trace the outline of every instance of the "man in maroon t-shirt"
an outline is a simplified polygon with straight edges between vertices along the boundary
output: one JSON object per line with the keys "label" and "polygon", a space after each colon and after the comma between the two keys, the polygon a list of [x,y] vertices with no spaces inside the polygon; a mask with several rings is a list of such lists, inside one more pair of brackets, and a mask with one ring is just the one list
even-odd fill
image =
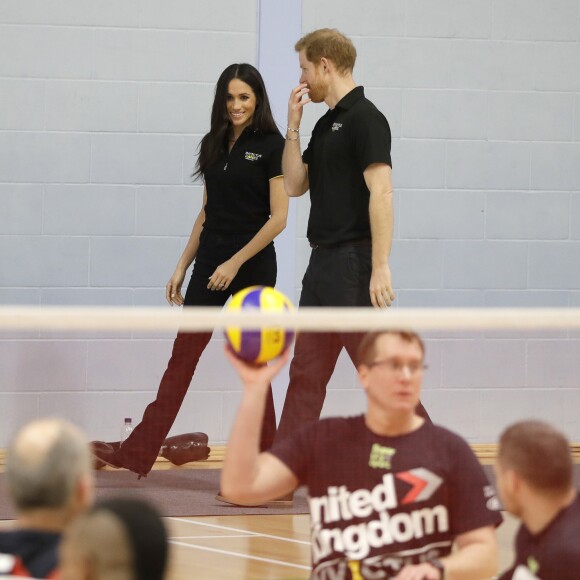
{"label": "man in maroon t-shirt", "polygon": [[287,353],[269,367],[251,366],[237,359],[229,350],[225,352],[244,382],[244,394],[228,445],[221,481],[222,494],[240,504],[261,503],[293,491],[300,485],[307,485],[311,518],[313,579],[348,578],[394,578],[398,580],[485,579],[496,573],[497,560],[494,527],[502,521],[494,491],[470,448],[462,438],[425,420],[416,413],[424,370],[424,346],[419,336],[408,331],[387,331],[366,335],[360,343],[357,359],[359,378],[367,396],[367,411],[361,416],[326,419],[308,424],[275,445],[267,452],[259,453],[259,432],[269,382],[287,361]]}
{"label": "man in maroon t-shirt", "polygon": [[502,574],[501,580],[577,580],[580,576],[580,498],[573,484],[573,466],[569,443],[563,435],[551,426],[543,422],[530,420],[517,423],[508,427],[500,437],[500,448],[495,468],[498,490],[505,508],[522,521],[515,543],[515,561],[511,568]]}

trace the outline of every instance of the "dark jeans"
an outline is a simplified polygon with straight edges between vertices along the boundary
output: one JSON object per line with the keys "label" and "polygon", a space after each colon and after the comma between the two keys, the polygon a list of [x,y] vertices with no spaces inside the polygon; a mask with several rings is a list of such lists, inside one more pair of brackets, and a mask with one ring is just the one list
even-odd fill
{"label": "dark jeans", "polygon": [[[356,351],[364,333],[352,332],[301,332],[297,335],[294,353],[290,368],[290,379],[276,440],[282,439],[305,423],[318,420],[325,400],[327,386],[342,348],[346,349],[352,361],[356,364]],[[354,243],[332,248],[314,248],[304,277],[299,307],[372,307],[369,292],[372,265],[371,244],[367,243]],[[421,403],[417,410],[418,414],[430,420]]]}
{"label": "dark jeans", "polygon": [[[175,339],[171,357],[158,389],[156,400],[147,406],[141,421],[116,454],[124,466],[140,474],[147,474],[154,464],[164,440],[172,426],[186,394],[201,355],[211,338],[211,332],[180,332]],[[227,291],[212,291],[207,289],[208,280],[218,265],[226,261],[250,240],[253,235],[220,235],[204,230],[200,238],[200,244],[185,298],[185,306],[223,306],[231,294],[252,285],[275,286],[277,271],[276,258],[273,243],[243,264]],[[268,449],[273,441],[276,429],[276,420],[272,392],[270,387],[261,435],[261,449]]]}

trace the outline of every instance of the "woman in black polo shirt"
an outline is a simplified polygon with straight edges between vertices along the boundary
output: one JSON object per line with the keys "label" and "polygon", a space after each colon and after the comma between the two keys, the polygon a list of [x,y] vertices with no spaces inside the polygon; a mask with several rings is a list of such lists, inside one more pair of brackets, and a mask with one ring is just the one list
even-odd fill
{"label": "woman in black polo shirt", "polygon": [[[248,64],[232,64],[225,69],[217,82],[211,117],[211,128],[201,141],[194,177],[201,176],[205,183],[203,205],[195,222],[188,242],[173,274],[166,287],[166,298],[170,305],[199,306],[223,306],[231,294],[251,285],[275,286],[277,268],[273,239],[285,228],[289,201],[283,186],[281,159],[284,141],[274,121],[263,80],[257,69]],[[140,475],[146,475],[150,470],[181,406],[199,359],[211,337],[211,332],[179,333],[174,342],[172,355],[159,387],[156,400],[146,408],[142,421],[118,450],[111,453],[96,451],[98,458],[110,465],[129,469]],[[261,449],[267,449],[271,445],[276,427],[273,399],[270,391],[261,438]],[[184,298],[181,293],[186,271],[195,259],[192,275]]]}

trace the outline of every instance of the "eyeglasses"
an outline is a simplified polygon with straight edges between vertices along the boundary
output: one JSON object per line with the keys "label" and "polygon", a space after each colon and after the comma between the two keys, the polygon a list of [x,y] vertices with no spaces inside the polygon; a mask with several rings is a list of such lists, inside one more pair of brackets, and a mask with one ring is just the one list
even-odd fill
{"label": "eyeglasses", "polygon": [[421,362],[403,363],[401,361],[392,359],[386,359],[384,360],[376,361],[372,362],[367,365],[370,368],[377,367],[381,367],[392,373],[400,373],[406,368],[411,376],[421,373],[429,367]]}

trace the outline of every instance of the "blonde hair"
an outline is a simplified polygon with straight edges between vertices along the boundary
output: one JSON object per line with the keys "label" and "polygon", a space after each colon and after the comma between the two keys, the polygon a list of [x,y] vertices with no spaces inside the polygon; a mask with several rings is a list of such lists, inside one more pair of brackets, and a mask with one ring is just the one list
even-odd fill
{"label": "blonde hair", "polygon": [[313,63],[318,64],[323,57],[332,61],[336,67],[338,72],[343,73],[352,72],[355,64],[357,53],[352,41],[336,29],[323,28],[314,31],[303,36],[295,45],[295,50],[298,52],[304,50],[307,60]]}
{"label": "blonde hair", "polygon": [[385,335],[397,336],[406,342],[410,343],[414,343],[418,345],[424,357],[425,351],[425,346],[420,336],[413,331],[400,329],[393,329],[381,331],[371,332],[364,335],[358,346],[356,356],[356,361],[357,367],[363,365],[369,366],[374,360],[376,356],[376,344],[379,338]]}

